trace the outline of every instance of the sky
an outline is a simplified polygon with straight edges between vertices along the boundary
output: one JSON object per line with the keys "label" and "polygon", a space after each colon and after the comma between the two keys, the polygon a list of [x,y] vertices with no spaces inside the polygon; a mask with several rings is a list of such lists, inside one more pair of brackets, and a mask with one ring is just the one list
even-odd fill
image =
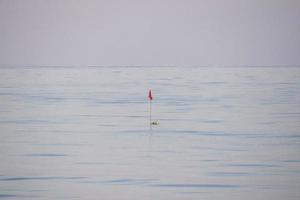
{"label": "sky", "polygon": [[97,0],[0,0],[0,65],[91,65],[111,66],[118,65],[126,66],[131,65],[137,66],[142,65],[150,66],[171,65],[183,66],[206,65],[218,66],[235,65],[300,65],[300,0],[294,0]]}

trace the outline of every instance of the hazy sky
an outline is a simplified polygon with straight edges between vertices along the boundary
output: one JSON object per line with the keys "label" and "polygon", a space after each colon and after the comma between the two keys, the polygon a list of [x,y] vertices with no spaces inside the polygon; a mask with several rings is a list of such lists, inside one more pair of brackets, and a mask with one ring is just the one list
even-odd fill
{"label": "hazy sky", "polygon": [[300,65],[300,0],[118,0],[5,0],[0,0],[0,65],[145,65]]}

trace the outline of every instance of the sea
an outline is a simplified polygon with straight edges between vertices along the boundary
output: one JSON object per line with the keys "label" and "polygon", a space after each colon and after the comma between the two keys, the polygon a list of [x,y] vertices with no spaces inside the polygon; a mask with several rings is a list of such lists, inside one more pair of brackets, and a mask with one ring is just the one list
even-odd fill
{"label": "sea", "polygon": [[[192,66],[188,67],[178,66],[25,66],[2,66],[0,70],[0,199],[33,199],[50,200],[54,199],[115,200],[193,200],[197,199],[206,200],[254,200],[300,200],[300,67],[286,66]],[[150,125],[150,103],[151,105],[151,120],[158,123],[154,125]],[[148,100],[148,93],[151,88],[153,100]]]}

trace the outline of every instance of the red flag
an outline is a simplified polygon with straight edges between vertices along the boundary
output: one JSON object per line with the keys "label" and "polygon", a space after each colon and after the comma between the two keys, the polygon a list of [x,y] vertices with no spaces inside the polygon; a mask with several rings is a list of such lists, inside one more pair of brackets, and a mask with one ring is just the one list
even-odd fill
{"label": "red flag", "polygon": [[150,88],[148,95],[149,100],[151,101],[153,99],[151,91],[151,90]]}

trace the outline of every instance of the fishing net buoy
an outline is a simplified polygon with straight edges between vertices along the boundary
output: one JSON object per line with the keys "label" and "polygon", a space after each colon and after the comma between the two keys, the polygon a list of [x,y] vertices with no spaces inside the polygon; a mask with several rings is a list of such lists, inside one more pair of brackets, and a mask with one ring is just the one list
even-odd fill
{"label": "fishing net buoy", "polygon": [[159,122],[157,121],[152,121],[152,102],[153,98],[151,88],[148,93],[149,105],[150,109],[149,110],[149,115],[150,127],[152,127],[152,125],[159,125]]}
{"label": "fishing net buoy", "polygon": [[158,121],[155,121],[151,122],[151,125],[159,125],[159,122]]}

